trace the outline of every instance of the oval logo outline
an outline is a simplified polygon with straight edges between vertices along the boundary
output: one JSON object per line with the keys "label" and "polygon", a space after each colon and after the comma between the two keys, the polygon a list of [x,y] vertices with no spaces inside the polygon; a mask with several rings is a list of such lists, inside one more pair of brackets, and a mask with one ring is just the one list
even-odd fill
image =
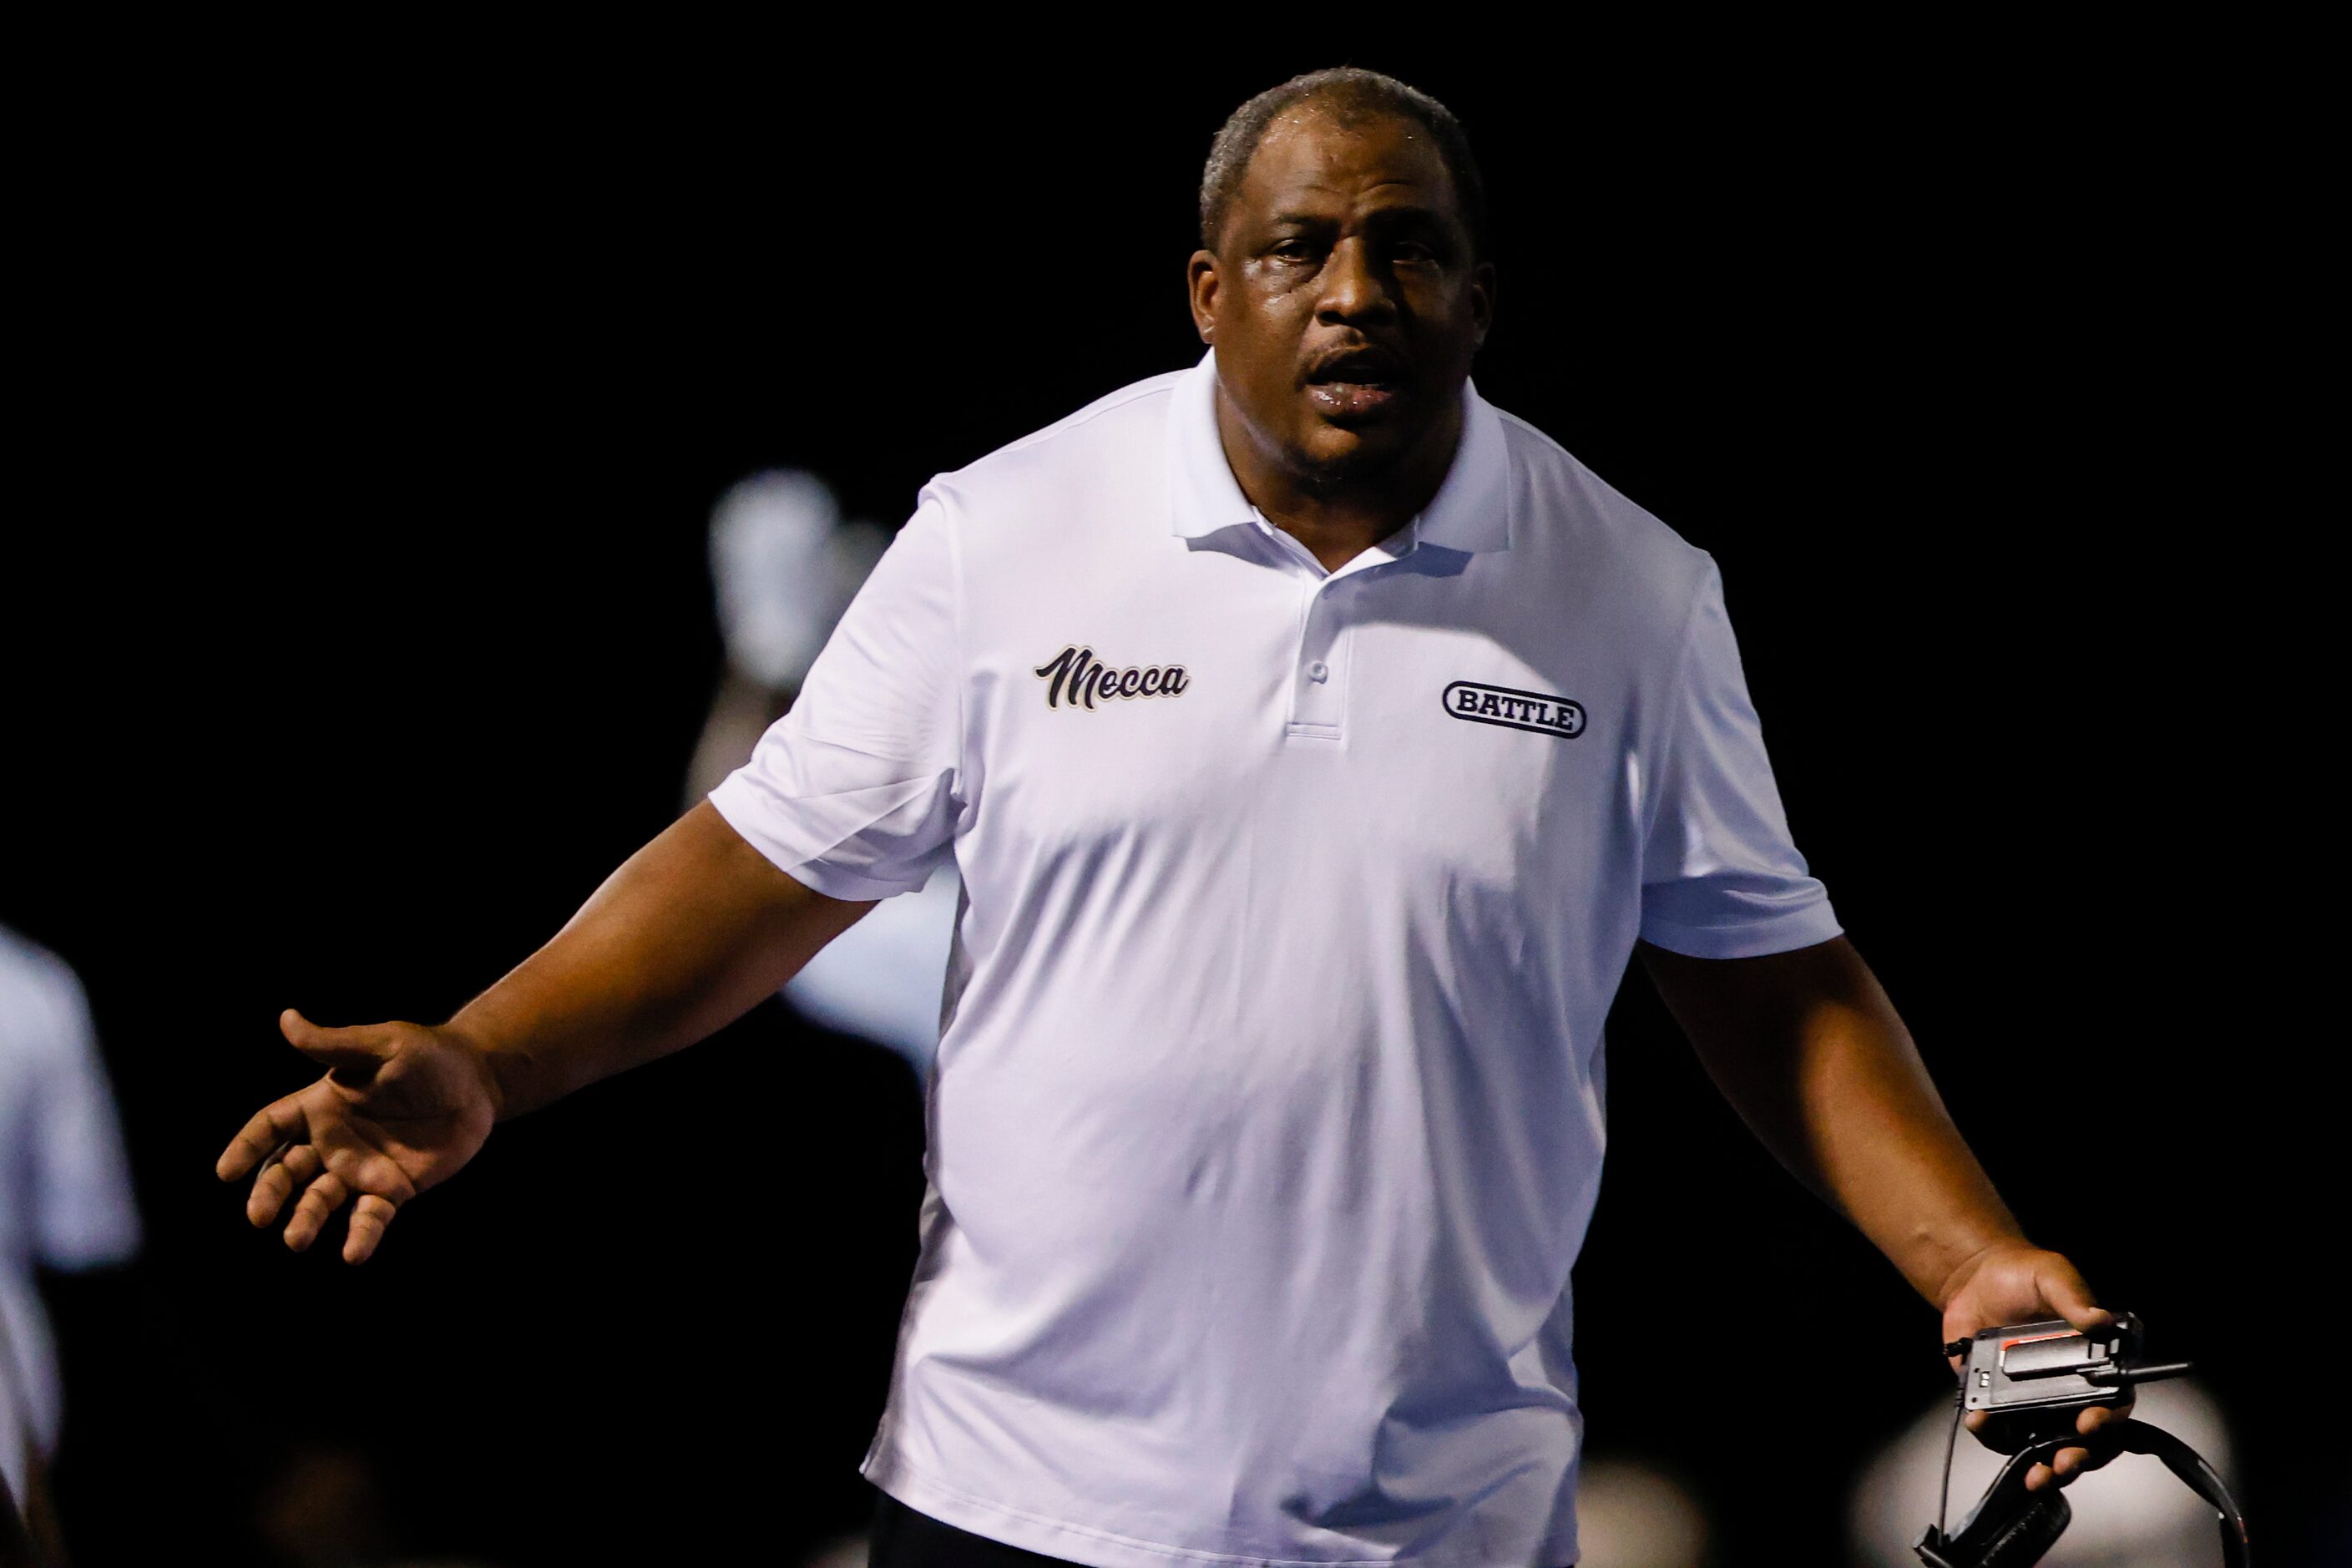
{"label": "oval logo outline", "polygon": [[[1464,721],[1536,732],[1564,739],[1577,739],[1585,730],[1588,714],[1580,703],[1564,697],[1475,681],[1456,680],[1446,685],[1440,699],[1447,715]],[[1455,700],[1457,691],[1476,695],[1478,711],[1466,710]],[[1489,699],[1496,704],[1496,712],[1483,711]]]}

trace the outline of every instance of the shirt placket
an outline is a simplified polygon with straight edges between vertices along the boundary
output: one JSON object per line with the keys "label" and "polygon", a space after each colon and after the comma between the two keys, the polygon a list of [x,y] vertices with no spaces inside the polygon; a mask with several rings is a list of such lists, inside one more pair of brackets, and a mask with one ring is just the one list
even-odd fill
{"label": "shirt placket", "polygon": [[1297,585],[1297,625],[1289,672],[1290,704],[1286,733],[1288,738],[1338,742],[1343,735],[1353,616],[1349,612],[1375,569],[1390,564],[1412,547],[1412,535],[1394,552],[1375,549],[1346,563],[1336,572],[1326,574],[1302,543],[1262,520],[1260,525],[1284,552]]}
{"label": "shirt placket", "polygon": [[1295,738],[1332,741],[1343,734],[1348,626],[1341,613],[1342,600],[1352,581],[1345,576],[1318,577],[1303,583],[1291,676],[1291,711],[1286,732]]}

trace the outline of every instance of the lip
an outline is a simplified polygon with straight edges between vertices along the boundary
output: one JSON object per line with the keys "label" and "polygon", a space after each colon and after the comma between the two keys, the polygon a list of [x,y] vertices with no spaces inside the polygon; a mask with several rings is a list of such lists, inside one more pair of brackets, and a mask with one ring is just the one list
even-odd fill
{"label": "lip", "polygon": [[1322,353],[1307,367],[1303,380],[1310,402],[1328,418],[1341,423],[1376,417],[1394,404],[1406,389],[1409,374],[1404,357],[1379,344],[1354,344]]}
{"label": "lip", "polygon": [[1356,343],[1326,351],[1315,356],[1305,371],[1304,380],[1309,384],[1339,383],[1398,386],[1408,374],[1405,357],[1393,350],[1376,343]]}
{"label": "lip", "polygon": [[1341,423],[1375,417],[1385,411],[1399,396],[1401,388],[1388,384],[1329,381],[1309,384],[1307,390],[1310,400],[1327,418]]}

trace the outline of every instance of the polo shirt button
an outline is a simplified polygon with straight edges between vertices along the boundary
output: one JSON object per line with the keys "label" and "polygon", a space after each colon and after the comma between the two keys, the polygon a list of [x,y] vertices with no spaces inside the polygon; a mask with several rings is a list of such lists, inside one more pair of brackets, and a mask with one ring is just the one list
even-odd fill
{"label": "polo shirt button", "polygon": [[1318,683],[1324,682],[1328,678],[1329,672],[1328,665],[1323,661],[1318,660],[1308,664],[1307,672],[1311,679]]}

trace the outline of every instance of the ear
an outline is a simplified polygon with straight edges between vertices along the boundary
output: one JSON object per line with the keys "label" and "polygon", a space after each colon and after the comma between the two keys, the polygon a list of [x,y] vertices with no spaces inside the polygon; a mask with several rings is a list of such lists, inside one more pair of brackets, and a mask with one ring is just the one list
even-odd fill
{"label": "ear", "polygon": [[1495,306],[1496,276],[1495,267],[1489,263],[1479,263],[1474,269],[1470,279],[1471,307],[1475,326],[1476,345],[1482,347],[1492,323]]}
{"label": "ear", "polygon": [[1201,340],[1205,343],[1213,343],[1219,278],[1216,258],[1212,252],[1204,249],[1194,252],[1188,265],[1188,286],[1190,308]]}

